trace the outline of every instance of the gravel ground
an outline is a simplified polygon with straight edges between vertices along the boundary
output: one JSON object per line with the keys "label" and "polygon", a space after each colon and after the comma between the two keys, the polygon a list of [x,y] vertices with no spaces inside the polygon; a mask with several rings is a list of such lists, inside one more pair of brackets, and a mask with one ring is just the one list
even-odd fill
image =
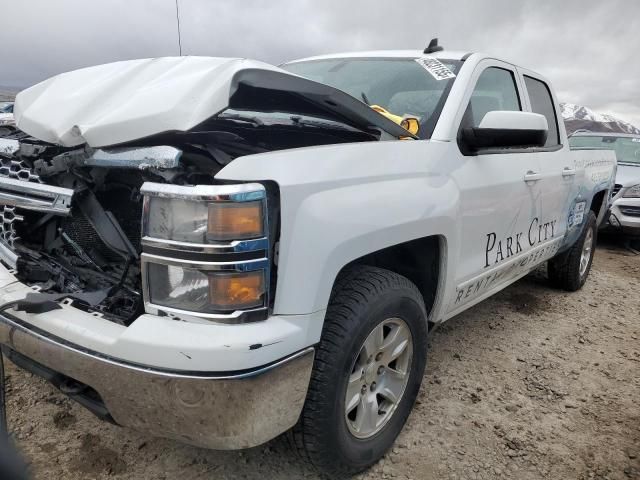
{"label": "gravel ground", "polygon": [[[555,291],[545,286],[543,272],[536,272],[444,325],[432,336],[427,369],[418,403],[395,447],[374,468],[357,478],[442,479],[640,479],[640,345],[640,259],[613,242],[599,248],[590,279],[583,290],[572,294]],[[264,479],[319,478],[297,458],[279,438],[264,446],[243,452],[214,452],[140,435],[132,431],[102,423],[38,378],[8,366],[8,397],[9,421],[18,444],[37,479],[236,479]]]}

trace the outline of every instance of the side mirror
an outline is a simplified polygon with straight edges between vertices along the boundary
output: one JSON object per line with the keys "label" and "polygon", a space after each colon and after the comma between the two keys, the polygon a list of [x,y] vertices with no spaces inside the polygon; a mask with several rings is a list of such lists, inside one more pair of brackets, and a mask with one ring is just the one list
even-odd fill
{"label": "side mirror", "polygon": [[462,128],[460,139],[464,149],[474,153],[482,149],[544,147],[548,133],[548,124],[545,116],[536,113],[516,111],[490,111],[484,117],[478,127]]}

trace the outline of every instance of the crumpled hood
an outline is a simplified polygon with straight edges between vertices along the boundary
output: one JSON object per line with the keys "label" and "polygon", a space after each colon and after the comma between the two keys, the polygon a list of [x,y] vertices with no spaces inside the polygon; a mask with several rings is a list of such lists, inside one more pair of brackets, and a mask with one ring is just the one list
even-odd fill
{"label": "crumpled hood", "polygon": [[616,178],[615,182],[622,185],[625,187],[632,186],[640,183],[640,164],[637,166],[618,164]]}
{"label": "crumpled hood", "polygon": [[225,108],[228,103],[231,79],[238,70],[245,68],[273,69],[274,67],[258,62],[239,59],[195,57],[170,57],[116,62],[72,71],[55,76],[19,93],[16,98],[14,112],[18,128],[41,140],[66,146],[73,146],[86,143],[94,147],[120,143],[164,131],[187,130]]}
{"label": "crumpled hood", "polygon": [[111,146],[151,136],[158,133],[174,131],[187,131],[236,103],[239,108],[281,108],[270,99],[273,95],[282,105],[283,111],[294,113],[307,113],[310,108],[361,129],[377,128],[395,136],[407,136],[407,131],[380,115],[358,100],[332,87],[305,79],[263,62],[236,58],[195,57],[189,56],[122,61],[64,73],[51,78],[19,93],[14,108],[17,127],[31,136],[48,142],[70,147],[86,143],[92,147]]}

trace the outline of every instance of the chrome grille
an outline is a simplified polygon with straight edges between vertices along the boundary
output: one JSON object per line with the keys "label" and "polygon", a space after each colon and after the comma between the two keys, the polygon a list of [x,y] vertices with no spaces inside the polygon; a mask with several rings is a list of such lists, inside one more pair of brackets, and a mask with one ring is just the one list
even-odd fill
{"label": "chrome grille", "polygon": [[15,241],[19,239],[16,229],[17,222],[21,222],[25,219],[21,215],[17,214],[13,206],[4,205],[0,207],[0,241],[12,250],[14,247]]}
{"label": "chrome grille", "polygon": [[33,172],[33,170],[22,161],[10,157],[0,156],[0,176],[34,183],[42,183],[42,182],[39,176]]}

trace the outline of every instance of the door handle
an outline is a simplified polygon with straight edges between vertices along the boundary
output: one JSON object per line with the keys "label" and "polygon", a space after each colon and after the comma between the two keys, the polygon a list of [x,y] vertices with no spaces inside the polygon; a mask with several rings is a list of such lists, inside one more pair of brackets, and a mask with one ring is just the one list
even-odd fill
{"label": "door handle", "polygon": [[542,177],[541,173],[537,173],[532,171],[528,171],[524,176],[524,181],[527,182],[535,182],[539,181]]}
{"label": "door handle", "polygon": [[575,176],[576,174],[576,170],[575,168],[565,167],[562,172],[562,176],[564,177],[568,177]]}

